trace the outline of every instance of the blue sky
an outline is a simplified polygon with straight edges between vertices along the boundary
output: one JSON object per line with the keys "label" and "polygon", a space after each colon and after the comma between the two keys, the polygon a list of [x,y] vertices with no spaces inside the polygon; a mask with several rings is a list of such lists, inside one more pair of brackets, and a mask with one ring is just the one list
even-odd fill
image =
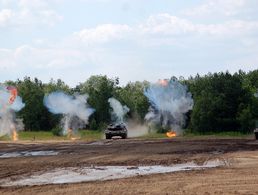
{"label": "blue sky", "polygon": [[119,77],[122,85],[130,81],[143,80],[155,81],[161,78],[169,78],[173,76],[182,76],[187,77],[198,73],[202,75],[210,72],[227,71],[234,72],[240,69],[247,71],[257,69],[258,65],[258,0],[191,0],[185,1],[165,0],[43,0],[0,0],[0,81],[21,79],[25,76],[36,77],[47,83],[51,78],[56,79],[60,78],[71,86],[84,82],[92,75],[106,75],[110,77]]}

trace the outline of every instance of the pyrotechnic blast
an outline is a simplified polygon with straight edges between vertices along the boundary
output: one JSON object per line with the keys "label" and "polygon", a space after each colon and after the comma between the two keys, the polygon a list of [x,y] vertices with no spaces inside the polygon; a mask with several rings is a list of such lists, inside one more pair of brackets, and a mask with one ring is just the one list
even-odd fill
{"label": "pyrotechnic blast", "polygon": [[108,101],[112,109],[111,116],[112,121],[116,123],[123,123],[124,121],[124,116],[131,110],[126,106],[125,105],[123,106],[117,99],[113,98],[109,98]]}
{"label": "pyrotechnic blast", "polygon": [[83,95],[78,95],[76,94],[72,96],[66,94],[62,92],[54,92],[49,94],[44,97],[44,104],[52,114],[62,114],[63,116],[61,123],[63,130],[63,135],[68,135],[70,137],[71,133],[75,133],[79,128],[83,128],[85,126],[84,125],[88,124],[88,120],[90,116],[94,111],[87,103],[88,96],[87,94]]}
{"label": "pyrotechnic blast", "polygon": [[180,133],[180,129],[185,123],[185,115],[188,111],[192,109],[193,105],[193,101],[191,93],[187,91],[187,87],[179,82],[175,79],[165,80],[159,80],[159,83],[153,84],[145,90],[144,94],[148,99],[151,104],[148,112],[145,117],[146,121],[152,124],[156,124],[161,125],[165,128],[171,128],[178,133]]}
{"label": "pyrotechnic blast", "polygon": [[22,120],[18,119],[16,119],[15,114],[15,112],[17,112],[21,110],[25,105],[22,101],[22,98],[18,96],[17,97],[18,93],[16,88],[11,86],[6,87],[6,86],[1,85],[0,88],[0,136],[7,135],[9,135],[14,141],[18,139],[18,136],[17,131],[23,130],[24,124],[23,126]]}

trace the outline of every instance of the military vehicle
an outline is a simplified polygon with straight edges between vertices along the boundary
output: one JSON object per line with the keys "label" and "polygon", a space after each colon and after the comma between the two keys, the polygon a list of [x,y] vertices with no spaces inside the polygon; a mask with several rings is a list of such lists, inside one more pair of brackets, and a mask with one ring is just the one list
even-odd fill
{"label": "military vehicle", "polygon": [[106,137],[106,139],[110,139],[114,136],[119,136],[123,139],[126,139],[127,137],[127,129],[125,124],[123,123],[119,123],[121,124],[110,124],[104,132]]}
{"label": "military vehicle", "polygon": [[258,119],[256,122],[256,128],[254,129],[255,139],[258,140]]}

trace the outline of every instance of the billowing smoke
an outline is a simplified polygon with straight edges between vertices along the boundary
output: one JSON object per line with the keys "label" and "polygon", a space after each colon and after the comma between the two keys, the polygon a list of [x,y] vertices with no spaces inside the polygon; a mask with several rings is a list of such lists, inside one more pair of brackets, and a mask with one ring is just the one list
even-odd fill
{"label": "billowing smoke", "polygon": [[151,133],[149,128],[148,127],[148,126],[142,124],[136,120],[135,120],[132,119],[127,121],[128,137],[138,137],[146,135],[150,133]]}
{"label": "billowing smoke", "polygon": [[17,131],[23,130],[24,126],[22,120],[20,119],[16,119],[15,114],[15,112],[17,112],[21,110],[25,105],[22,101],[22,97],[17,96],[17,89],[14,87],[8,87],[1,85],[0,86],[0,136],[8,135],[14,139],[12,140],[17,140]]}
{"label": "billowing smoke", "polygon": [[258,92],[253,95],[257,98],[258,98]]}
{"label": "billowing smoke", "polygon": [[171,80],[165,79],[167,80],[161,80],[157,83],[152,85],[146,89],[144,93],[147,98],[151,104],[149,111],[146,115],[145,118],[149,123],[154,124],[162,125],[163,128],[171,128],[179,133],[179,131],[185,123],[185,115],[188,111],[192,109],[193,105],[193,101],[191,93],[187,91],[187,87],[179,82],[175,79],[169,79]]}
{"label": "billowing smoke", "polygon": [[124,122],[124,117],[130,110],[126,105],[122,106],[122,105],[119,101],[114,98],[109,98],[108,101],[112,109],[111,117],[112,121],[116,123],[120,123]]}
{"label": "billowing smoke", "polygon": [[89,107],[87,103],[88,96],[87,94],[83,95],[73,95],[75,96],[68,95],[62,92],[54,92],[47,95],[44,98],[44,105],[48,108],[51,113],[58,114],[63,114],[63,118],[61,122],[61,123],[63,130],[63,135],[67,135],[67,134],[72,132],[73,133],[79,129],[84,127],[84,125],[88,124],[88,120],[90,116],[94,111],[94,109]]}

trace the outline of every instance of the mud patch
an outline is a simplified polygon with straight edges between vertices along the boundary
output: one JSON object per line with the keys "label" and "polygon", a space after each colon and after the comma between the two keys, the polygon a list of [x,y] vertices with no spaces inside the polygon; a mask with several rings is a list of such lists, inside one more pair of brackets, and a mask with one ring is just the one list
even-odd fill
{"label": "mud patch", "polygon": [[23,151],[19,152],[12,152],[4,153],[0,153],[0,158],[7,158],[22,157],[37,156],[49,156],[58,155],[58,152],[52,151]]}
{"label": "mud patch", "polygon": [[65,169],[63,168],[55,169],[49,172],[36,174],[29,177],[16,180],[7,180],[7,179],[0,181],[1,187],[12,186],[29,186],[49,184],[57,184],[74,183],[92,181],[99,181],[117,179],[131,177],[141,175],[146,175],[162,173],[168,173],[181,171],[200,170],[204,169],[217,167],[226,165],[225,161],[217,160],[212,161],[207,161],[202,165],[198,165],[192,162],[184,164],[180,164],[171,166],[118,166],[96,166],[79,168],[71,167]]}

